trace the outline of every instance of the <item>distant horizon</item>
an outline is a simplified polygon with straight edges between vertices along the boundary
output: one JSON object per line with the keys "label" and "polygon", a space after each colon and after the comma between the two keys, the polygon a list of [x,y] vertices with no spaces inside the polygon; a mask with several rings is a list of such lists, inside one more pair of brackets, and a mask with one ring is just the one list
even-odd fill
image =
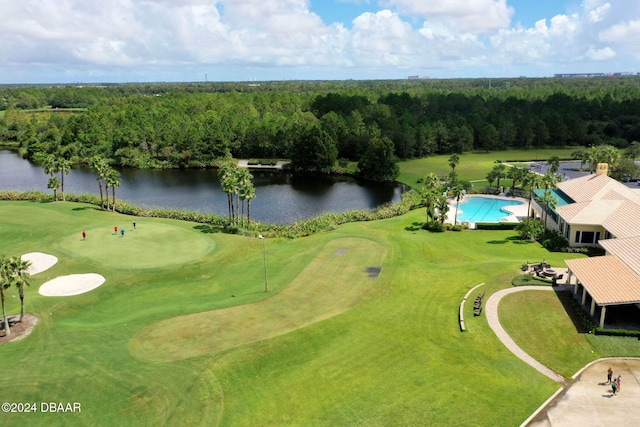
{"label": "distant horizon", "polygon": [[[265,80],[254,79],[250,80],[217,80],[167,81],[101,81],[45,82],[40,83],[30,82],[0,83],[0,86],[51,86],[53,85],[70,86],[88,85],[86,86],[144,84],[249,84],[300,82],[317,82],[378,81],[408,81],[433,80],[492,80],[523,79],[561,79],[582,78],[586,79],[597,78],[627,78],[640,77],[640,72],[608,72],[604,73],[582,72],[574,73],[556,73],[564,75],[566,77],[559,77],[555,75],[545,76],[502,76],[490,77],[486,76],[478,77],[450,77],[440,78],[436,77],[420,76],[417,78],[410,78],[411,76],[400,78],[378,78],[356,79],[352,78],[342,79],[331,79],[327,78],[309,79]],[[627,73],[629,74],[615,75],[621,73]],[[573,76],[566,76],[570,74]]]}

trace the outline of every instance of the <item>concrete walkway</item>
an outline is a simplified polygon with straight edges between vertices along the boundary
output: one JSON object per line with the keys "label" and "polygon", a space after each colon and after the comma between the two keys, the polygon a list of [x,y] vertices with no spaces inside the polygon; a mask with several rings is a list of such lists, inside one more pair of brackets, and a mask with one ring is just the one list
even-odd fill
{"label": "concrete walkway", "polygon": [[[640,358],[608,358],[595,361],[586,366],[572,377],[574,381],[569,383],[563,377],[534,359],[520,348],[505,331],[498,319],[498,306],[502,297],[514,292],[534,290],[551,291],[565,287],[531,286],[524,286],[501,290],[490,296],[486,303],[484,311],[489,325],[506,347],[521,359],[545,375],[563,386],[534,412],[521,426],[536,427],[549,427],[600,426],[619,425],[640,426]],[[612,368],[615,376],[622,375],[622,387],[619,393],[613,397],[611,387],[606,381],[606,374],[608,367]]]}
{"label": "concrete walkway", "polygon": [[[611,358],[613,359],[601,359],[593,362],[574,375],[574,382],[569,386],[553,396],[534,413],[522,426],[533,427],[560,427],[589,426],[608,427],[613,425],[618,426],[640,426],[640,363],[640,359]],[[615,376],[622,375],[622,386],[619,393],[613,396],[611,386],[606,383],[606,374],[608,367],[612,368]]]}
{"label": "concrete walkway", "polygon": [[500,323],[498,316],[498,306],[501,299],[505,296],[514,292],[538,290],[543,291],[555,290],[548,286],[523,286],[521,287],[508,288],[497,292],[490,296],[485,305],[485,311],[488,324],[505,346],[512,352],[522,360],[549,378],[561,384],[565,385],[565,379],[554,371],[543,365],[528,354],[517,345],[506,332]]}

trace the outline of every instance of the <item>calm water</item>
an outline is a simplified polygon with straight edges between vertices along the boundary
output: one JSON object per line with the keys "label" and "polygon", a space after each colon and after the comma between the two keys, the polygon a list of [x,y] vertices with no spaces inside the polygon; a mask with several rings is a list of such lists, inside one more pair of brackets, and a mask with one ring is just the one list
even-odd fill
{"label": "calm water", "polygon": [[483,222],[500,222],[502,218],[510,215],[511,214],[502,208],[509,205],[514,205],[521,204],[521,202],[515,201],[478,197],[468,197],[465,202],[459,204],[458,217],[457,216],[458,221]]}
{"label": "calm water", "polygon": [[[287,224],[329,212],[342,212],[355,209],[370,209],[385,203],[399,201],[404,187],[398,184],[380,184],[359,182],[351,178],[317,177],[308,177],[268,171],[253,171],[256,196],[251,206],[251,219],[266,223]],[[228,215],[226,194],[221,191],[216,170],[143,170],[125,169],[121,171],[121,186],[116,189],[116,198],[143,206],[192,210],[224,216]],[[0,191],[11,190],[35,190],[50,192],[47,188],[48,175],[44,174],[43,169],[21,158],[12,151],[0,151]],[[83,169],[74,169],[65,178],[65,193],[100,194],[95,174]]]}

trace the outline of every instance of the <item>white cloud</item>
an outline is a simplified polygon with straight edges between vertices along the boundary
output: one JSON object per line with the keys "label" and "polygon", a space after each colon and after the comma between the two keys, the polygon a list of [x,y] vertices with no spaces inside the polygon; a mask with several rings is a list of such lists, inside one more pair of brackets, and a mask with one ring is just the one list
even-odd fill
{"label": "white cloud", "polygon": [[631,21],[623,22],[613,25],[600,33],[600,39],[603,41],[618,42],[627,40],[637,42],[640,40],[640,20],[633,20]]}
{"label": "white cloud", "polygon": [[607,1],[607,3],[593,7],[594,8],[587,9],[588,11],[586,15],[589,22],[593,22],[594,23],[602,21],[607,12],[611,9],[611,5]]}
{"label": "white cloud", "polygon": [[0,0],[2,15],[0,22],[0,82],[25,78],[25,73],[48,69],[51,75],[74,75],[123,76],[160,70],[167,76],[180,76],[181,69],[200,70],[216,69],[226,73],[226,79],[246,78],[247,74],[238,75],[238,70],[259,69],[266,74],[275,76],[303,74],[312,78],[341,78],[345,75],[390,78],[410,74],[453,76],[503,75],[507,74],[546,75],[573,67],[583,71],[633,71],[634,61],[640,54],[640,3],[636,0],[585,0],[573,13],[550,16],[531,27],[511,26],[514,9],[504,0],[338,0],[366,5],[372,11],[353,18],[349,29],[341,24],[329,25],[311,10],[311,3],[322,0]]}
{"label": "white cloud", "polygon": [[381,0],[382,6],[395,8],[401,13],[412,15],[418,15],[429,21],[441,22],[453,29],[465,32],[480,33],[501,28],[507,28],[514,12],[513,8],[507,5],[507,0],[432,0],[428,1],[422,0]]}
{"label": "white cloud", "polygon": [[586,53],[586,57],[591,60],[598,61],[603,61],[611,59],[616,56],[616,52],[608,46],[600,49],[589,48]]}

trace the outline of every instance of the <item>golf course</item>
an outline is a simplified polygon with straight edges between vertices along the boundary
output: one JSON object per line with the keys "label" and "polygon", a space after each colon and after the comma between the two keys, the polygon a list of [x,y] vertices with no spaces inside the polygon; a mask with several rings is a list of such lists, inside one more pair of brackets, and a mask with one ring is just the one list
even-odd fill
{"label": "golf course", "polygon": [[[4,201],[0,203],[0,254],[11,256],[39,252],[57,257],[57,264],[33,276],[33,284],[25,289],[26,312],[39,320],[30,333],[18,340],[0,342],[0,394],[5,402],[37,403],[36,412],[0,414],[3,426],[155,426],[159,425],[254,426],[262,425],[337,426],[442,425],[517,426],[558,389],[557,384],[511,354],[491,331],[484,316],[474,317],[472,303],[465,307],[466,332],[459,332],[458,309],[464,294],[479,283],[486,296],[509,286],[524,262],[543,259],[558,267],[567,259],[585,255],[549,252],[538,243],[519,240],[514,231],[474,231],[431,233],[420,228],[426,217],[422,209],[387,220],[349,223],[332,231],[295,239],[251,237],[213,232],[201,224],[165,219],[134,217],[103,211],[89,203]],[[640,354],[639,340],[579,334],[556,294],[523,293],[506,299],[500,308],[510,335],[534,357],[568,378],[586,363],[599,357]],[[90,291],[70,296],[42,296],[40,286],[60,276],[98,273],[106,280]],[[17,288],[5,290],[7,311],[13,316],[21,311]],[[81,411],[42,411],[41,402],[80,404]],[[553,346],[547,342],[552,330]]]}

